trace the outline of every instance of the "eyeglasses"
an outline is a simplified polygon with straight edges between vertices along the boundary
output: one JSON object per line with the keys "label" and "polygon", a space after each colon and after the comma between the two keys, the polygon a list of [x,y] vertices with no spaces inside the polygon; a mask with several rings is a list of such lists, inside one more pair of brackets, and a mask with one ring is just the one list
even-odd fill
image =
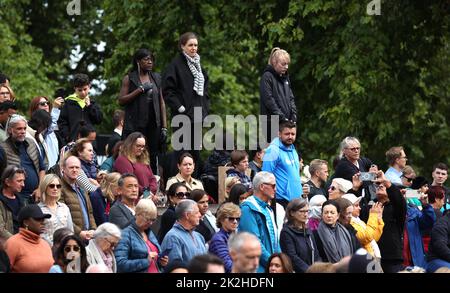
{"label": "eyeglasses", "polygon": [[238,223],[240,221],[240,217],[227,217],[227,219],[231,222],[237,221]]}
{"label": "eyeglasses", "polygon": [[380,189],[385,186],[382,184],[375,184],[375,188],[378,189]]}
{"label": "eyeglasses", "polygon": [[0,95],[7,96],[5,95],[10,95],[10,92],[0,92]]}
{"label": "eyeglasses", "polygon": [[118,242],[109,240],[110,239],[104,238],[106,242],[107,241],[109,243],[112,249],[116,247],[118,244]]}
{"label": "eyeglasses", "polygon": [[361,150],[360,149],[360,147],[354,147],[350,148],[345,148],[350,150],[354,152]]}
{"label": "eyeglasses", "polygon": [[62,185],[60,184],[49,184],[48,187],[52,189],[54,189],[56,186],[57,189],[61,189],[62,187]]}
{"label": "eyeglasses", "polygon": [[78,252],[80,251],[80,247],[77,245],[67,245],[64,247],[64,251],[67,253],[69,253],[71,251]]}
{"label": "eyeglasses", "polygon": [[333,191],[337,189],[335,186],[331,185],[329,188],[329,190],[332,190]]}
{"label": "eyeglasses", "polygon": [[145,147],[145,145],[136,145],[135,144],[136,148],[144,149]]}
{"label": "eyeglasses", "polygon": [[262,184],[271,186],[271,187],[275,189],[276,185],[277,184],[266,183],[262,183]]}
{"label": "eyeglasses", "polygon": [[415,179],[414,178],[410,178],[405,176],[406,175],[402,175],[400,176],[404,178],[408,181],[406,182],[411,182]]}
{"label": "eyeglasses", "polygon": [[182,198],[186,198],[184,197],[188,198],[190,196],[190,192],[178,192],[175,194],[177,198],[181,199]]}
{"label": "eyeglasses", "polygon": [[49,102],[47,101],[43,101],[45,102],[39,102],[40,107],[41,106],[44,106],[49,105]]}

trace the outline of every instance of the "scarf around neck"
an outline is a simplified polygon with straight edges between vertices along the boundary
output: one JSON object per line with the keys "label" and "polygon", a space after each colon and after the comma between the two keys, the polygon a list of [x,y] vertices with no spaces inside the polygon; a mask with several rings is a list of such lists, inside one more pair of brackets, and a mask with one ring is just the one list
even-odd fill
{"label": "scarf around neck", "polygon": [[320,238],[323,244],[324,251],[327,258],[331,263],[336,263],[346,256],[353,254],[353,249],[350,235],[346,228],[339,223],[333,228],[321,221],[319,225],[317,230]]}
{"label": "scarf around neck", "polygon": [[200,61],[200,57],[197,53],[194,58],[193,58],[188,55],[183,51],[184,56],[186,57],[188,66],[190,70],[194,77],[194,85],[193,89],[199,96],[203,96],[204,88],[204,76],[201,69]]}

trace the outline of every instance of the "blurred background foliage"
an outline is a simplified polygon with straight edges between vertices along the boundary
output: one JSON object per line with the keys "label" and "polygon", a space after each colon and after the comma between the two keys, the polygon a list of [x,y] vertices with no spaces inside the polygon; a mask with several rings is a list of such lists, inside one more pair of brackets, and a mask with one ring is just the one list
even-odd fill
{"label": "blurred background foliage", "polygon": [[112,132],[112,112],[119,107],[117,101],[121,80],[131,67],[131,59],[135,50],[142,47],[150,48],[156,55],[156,70],[161,73],[177,52],[177,43],[180,33],[194,30],[199,36],[199,52],[210,79],[211,113],[223,116],[229,114],[259,114],[259,80],[272,47],[279,46],[291,53],[290,76],[298,106],[298,148],[306,163],[315,158],[323,158],[331,162],[336,154],[339,142],[347,135],[359,137],[363,147],[362,154],[370,158],[382,168],[386,170],[385,151],[391,146],[404,145],[411,165],[428,178],[433,163],[442,161],[448,164],[450,156],[449,100],[450,96],[450,2],[446,0],[424,1],[381,1],[381,15],[368,16],[365,9],[370,0],[247,1],[221,0],[210,1],[190,0],[167,1],[125,0],[81,0],[81,15],[68,15],[66,8],[69,1],[0,0],[0,70],[10,76],[22,110],[26,109],[31,98],[37,95],[52,96],[57,87],[70,88],[70,77],[77,72],[86,72],[94,81],[92,95],[101,105],[104,113],[104,122],[97,131],[106,134]]}

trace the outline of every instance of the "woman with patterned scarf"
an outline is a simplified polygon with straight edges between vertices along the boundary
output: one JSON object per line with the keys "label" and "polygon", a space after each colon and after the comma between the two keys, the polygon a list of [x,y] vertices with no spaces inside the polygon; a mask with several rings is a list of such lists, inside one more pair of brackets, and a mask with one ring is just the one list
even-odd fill
{"label": "woman with patterned scarf", "polygon": [[[163,94],[165,100],[171,109],[172,118],[179,115],[187,116],[190,122],[190,133],[186,133],[183,140],[188,136],[191,143],[187,145],[183,144],[181,152],[188,151],[194,156],[194,161],[199,163],[199,151],[201,147],[202,139],[201,135],[196,139],[194,139],[194,133],[195,125],[201,128],[203,120],[209,112],[210,102],[208,92],[208,77],[201,65],[198,50],[198,38],[193,32],[187,32],[180,36],[179,43],[179,47],[181,51],[172,61],[165,70],[162,80]],[[180,127],[172,129],[174,132]],[[177,149],[173,142],[171,144]],[[178,117],[182,119],[187,117]],[[184,119],[179,120],[184,121]]]}

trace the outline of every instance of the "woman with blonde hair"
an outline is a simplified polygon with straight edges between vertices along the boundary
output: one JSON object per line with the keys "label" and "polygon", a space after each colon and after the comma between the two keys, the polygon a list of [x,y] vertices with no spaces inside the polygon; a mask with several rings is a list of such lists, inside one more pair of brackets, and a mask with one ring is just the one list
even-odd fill
{"label": "woman with blonde hair", "polygon": [[47,174],[42,180],[39,187],[41,195],[41,201],[38,205],[44,214],[51,214],[51,217],[45,221],[45,232],[41,234],[41,237],[48,242],[52,247],[53,243],[53,235],[55,231],[61,228],[68,228],[73,232],[74,230],[71,213],[68,207],[65,203],[59,202],[61,195],[61,189],[62,187],[60,178],[54,174]]}
{"label": "woman with blonde hair", "polygon": [[3,84],[0,84],[0,103],[1,103],[7,100],[14,102],[15,100],[15,95],[13,91],[10,86],[5,83],[1,83]]}
{"label": "woman with blonde hair", "polygon": [[145,198],[151,196],[156,199],[157,183],[156,179],[150,167],[149,154],[146,147],[146,138],[141,132],[132,132],[125,140],[120,151],[120,153],[114,164],[114,169],[121,174],[128,173],[134,174],[137,177],[139,185],[139,194],[143,194]]}
{"label": "woman with blonde hair", "polygon": [[[275,47],[272,50],[266,67],[260,81],[260,115],[266,115],[268,120],[266,124],[263,124],[263,133],[266,135],[266,140],[270,143],[272,139],[270,115],[279,115],[279,121],[291,121],[296,122],[297,118],[297,110],[295,100],[287,70],[290,62],[290,56],[285,50]],[[278,130],[278,125],[275,126]],[[272,134],[276,135],[277,133]]]}
{"label": "woman with blonde hair", "polygon": [[106,175],[105,179],[102,182],[97,190],[89,194],[93,210],[94,219],[97,225],[98,226],[108,221],[109,217],[109,212],[110,208],[116,199],[118,192],[118,182],[122,174],[115,172]]}

